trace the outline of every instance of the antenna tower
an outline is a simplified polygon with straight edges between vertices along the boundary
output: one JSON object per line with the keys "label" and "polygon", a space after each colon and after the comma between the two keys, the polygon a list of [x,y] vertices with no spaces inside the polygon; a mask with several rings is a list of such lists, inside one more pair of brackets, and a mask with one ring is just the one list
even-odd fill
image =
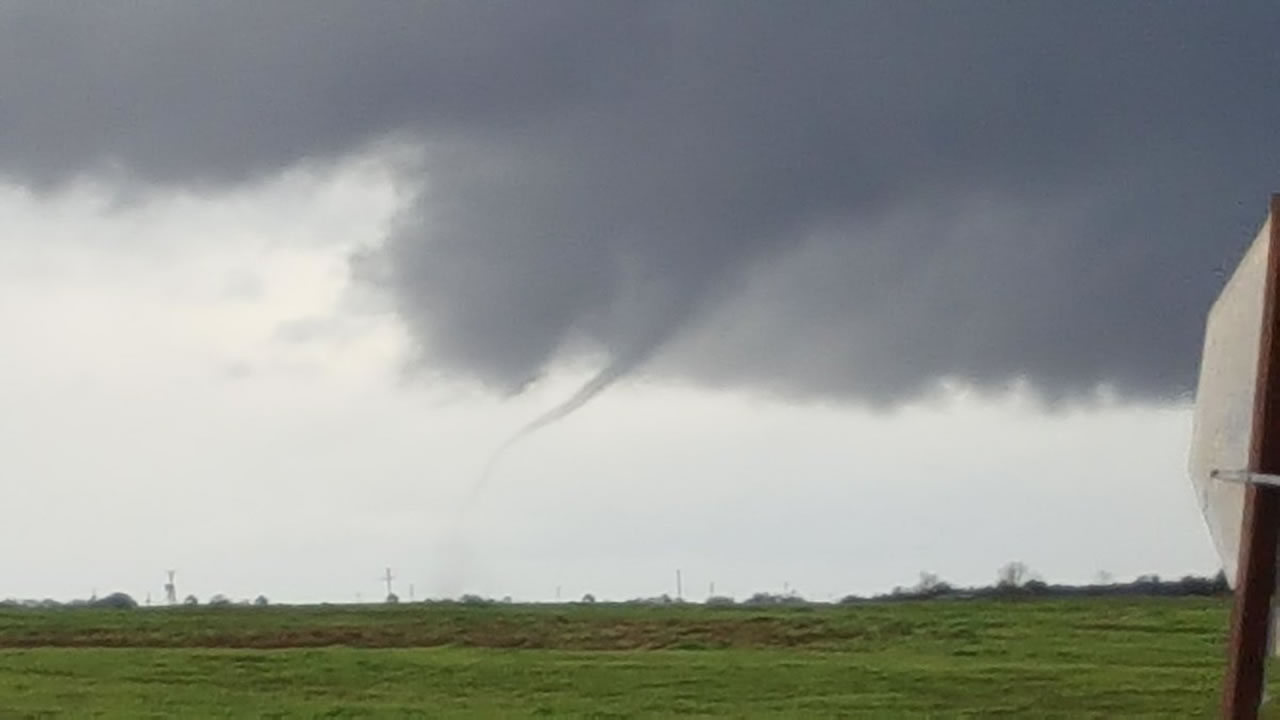
{"label": "antenna tower", "polygon": [[177,604],[177,598],[175,580],[176,570],[167,570],[167,582],[164,586],[166,601],[167,605],[173,605]]}

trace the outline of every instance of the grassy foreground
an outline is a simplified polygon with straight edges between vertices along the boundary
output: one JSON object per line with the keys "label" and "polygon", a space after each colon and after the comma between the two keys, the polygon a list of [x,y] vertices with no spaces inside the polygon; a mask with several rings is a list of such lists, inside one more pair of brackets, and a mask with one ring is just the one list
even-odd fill
{"label": "grassy foreground", "polygon": [[955,601],[777,609],[619,606],[446,606],[0,611],[0,717],[609,717],[1210,717],[1217,703],[1228,609],[1222,599],[1147,599]]}

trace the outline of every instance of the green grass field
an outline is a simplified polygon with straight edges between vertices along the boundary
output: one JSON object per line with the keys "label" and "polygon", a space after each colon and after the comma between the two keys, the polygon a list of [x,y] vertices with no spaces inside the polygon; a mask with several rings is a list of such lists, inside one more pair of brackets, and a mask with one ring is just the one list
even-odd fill
{"label": "green grass field", "polygon": [[706,607],[446,605],[355,607],[0,611],[0,717],[416,717],[420,718],[593,717],[869,717],[1210,717],[1216,707],[1229,605],[1222,599],[1146,599],[951,601],[764,609]]}

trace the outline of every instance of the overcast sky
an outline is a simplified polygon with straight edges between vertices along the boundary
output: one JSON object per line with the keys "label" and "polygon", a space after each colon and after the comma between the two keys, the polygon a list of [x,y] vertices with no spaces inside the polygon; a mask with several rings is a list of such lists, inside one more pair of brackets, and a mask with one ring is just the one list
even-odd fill
{"label": "overcast sky", "polygon": [[[791,588],[816,599],[887,590],[930,570],[957,584],[990,582],[1001,563],[1021,559],[1049,581],[1215,572],[1218,566],[1185,472],[1191,403],[1204,314],[1279,190],[1280,56],[1273,3],[968,3],[466,2],[426,3],[13,3],[0,6],[0,364],[0,473],[7,491],[0,543],[25,550],[0,556],[0,596],[79,596],[116,589],[159,598],[166,568],[179,569],[179,592],[297,600],[378,599],[382,567],[394,568],[400,593],[535,598],[671,594],[680,568],[688,597]],[[576,411],[509,448],[480,492],[474,490],[490,456],[515,430],[569,399]]]}

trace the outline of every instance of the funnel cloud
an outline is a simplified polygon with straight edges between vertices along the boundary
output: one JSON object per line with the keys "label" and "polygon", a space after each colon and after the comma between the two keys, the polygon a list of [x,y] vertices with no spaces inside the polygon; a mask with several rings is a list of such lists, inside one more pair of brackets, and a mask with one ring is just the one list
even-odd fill
{"label": "funnel cloud", "polygon": [[1171,399],[1192,389],[1204,312],[1263,217],[1267,194],[1280,188],[1280,96],[1274,90],[1280,8],[1271,3],[1019,3],[697,2],[465,2],[378,6],[350,2],[10,4],[0,9],[0,178],[44,193],[86,176],[108,184],[191,190],[235,186],[300,166],[337,162],[393,141],[419,152],[405,172],[419,189],[372,255],[388,270],[381,278],[426,367],[512,394],[562,363],[593,360],[604,372],[531,429],[563,416],[627,373],[791,397],[894,405],[951,379],[985,388],[1023,379],[1049,397],[1073,397],[1105,386],[1136,401]]}

